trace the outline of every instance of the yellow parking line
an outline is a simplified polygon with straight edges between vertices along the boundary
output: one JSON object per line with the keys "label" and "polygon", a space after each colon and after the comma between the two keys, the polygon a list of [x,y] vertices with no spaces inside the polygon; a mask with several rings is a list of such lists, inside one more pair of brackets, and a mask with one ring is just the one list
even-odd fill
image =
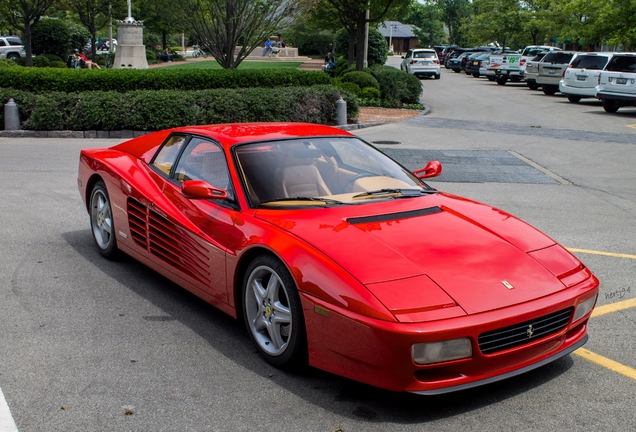
{"label": "yellow parking line", "polygon": [[631,128],[636,129],[636,124],[630,124],[626,125],[627,127]]}
{"label": "yellow parking line", "polygon": [[576,350],[573,353],[583,358],[606,368],[623,375],[629,378],[636,380],[636,369],[634,369],[594,353],[584,348],[580,348]]}
{"label": "yellow parking line", "polygon": [[599,251],[582,249],[572,248],[566,248],[571,252],[576,252],[590,254],[600,255],[613,257],[633,259],[636,259],[636,255],[625,254],[608,252]]}
{"label": "yellow parking line", "polygon": [[596,307],[592,313],[591,317],[597,317],[609,313],[615,312],[621,310],[627,309],[632,307],[636,307],[636,298],[631,299],[618,302],[614,303]]}

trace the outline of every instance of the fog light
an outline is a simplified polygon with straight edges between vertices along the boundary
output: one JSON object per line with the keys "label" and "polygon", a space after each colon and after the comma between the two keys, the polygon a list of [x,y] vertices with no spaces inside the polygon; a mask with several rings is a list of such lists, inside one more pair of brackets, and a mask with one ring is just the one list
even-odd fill
{"label": "fog light", "polygon": [[466,338],[436,342],[414,344],[412,347],[412,357],[414,362],[421,365],[441,362],[471,357],[472,355],[472,348],[470,340]]}
{"label": "fog light", "polygon": [[597,295],[582,302],[576,307],[572,323],[574,323],[589,313],[593,308],[597,299]]}

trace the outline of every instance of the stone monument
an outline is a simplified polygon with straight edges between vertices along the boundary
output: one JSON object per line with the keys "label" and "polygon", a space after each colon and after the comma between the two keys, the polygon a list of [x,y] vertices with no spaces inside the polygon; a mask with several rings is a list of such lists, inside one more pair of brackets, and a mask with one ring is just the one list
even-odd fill
{"label": "stone monument", "polygon": [[148,65],[146,57],[146,50],[143,44],[143,21],[137,21],[132,17],[131,4],[131,0],[127,0],[128,6],[128,16],[122,21],[117,21],[117,35],[118,43],[112,68],[119,69],[129,68],[134,69],[147,69]]}

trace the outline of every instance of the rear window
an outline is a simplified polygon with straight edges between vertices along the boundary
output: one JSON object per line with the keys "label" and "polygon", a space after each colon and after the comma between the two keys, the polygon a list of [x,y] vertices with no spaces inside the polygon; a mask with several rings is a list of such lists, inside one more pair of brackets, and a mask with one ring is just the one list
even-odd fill
{"label": "rear window", "polygon": [[609,62],[605,70],[619,72],[627,72],[636,73],[636,56],[614,56]]}
{"label": "rear window", "polygon": [[572,68],[602,70],[605,66],[609,60],[609,56],[599,55],[578,55],[572,62],[570,66]]}
{"label": "rear window", "polygon": [[413,57],[414,58],[434,58],[437,56],[435,52],[414,52]]}
{"label": "rear window", "polygon": [[545,55],[543,59],[543,63],[561,64],[565,64],[569,63],[572,58],[574,54],[572,53],[553,52]]}

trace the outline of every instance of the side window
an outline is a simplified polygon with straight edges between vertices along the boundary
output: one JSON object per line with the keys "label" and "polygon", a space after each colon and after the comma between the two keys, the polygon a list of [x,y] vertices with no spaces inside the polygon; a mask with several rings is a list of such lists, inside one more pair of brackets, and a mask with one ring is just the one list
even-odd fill
{"label": "side window", "polygon": [[228,195],[231,200],[233,196],[226,159],[222,148],[213,142],[201,138],[195,137],[189,142],[178,163],[175,172],[175,179],[180,182],[188,180],[203,180],[216,188],[223,189],[228,191]]}
{"label": "side window", "polygon": [[4,46],[6,45],[4,41],[5,40],[0,39],[0,46]]}
{"label": "side window", "polygon": [[411,58],[413,54],[413,50],[409,50],[406,55],[405,58]]}
{"label": "side window", "polygon": [[155,157],[152,166],[158,169],[169,176],[173,166],[176,162],[176,160],[187,138],[185,135],[173,135],[168,140],[161,148]]}

